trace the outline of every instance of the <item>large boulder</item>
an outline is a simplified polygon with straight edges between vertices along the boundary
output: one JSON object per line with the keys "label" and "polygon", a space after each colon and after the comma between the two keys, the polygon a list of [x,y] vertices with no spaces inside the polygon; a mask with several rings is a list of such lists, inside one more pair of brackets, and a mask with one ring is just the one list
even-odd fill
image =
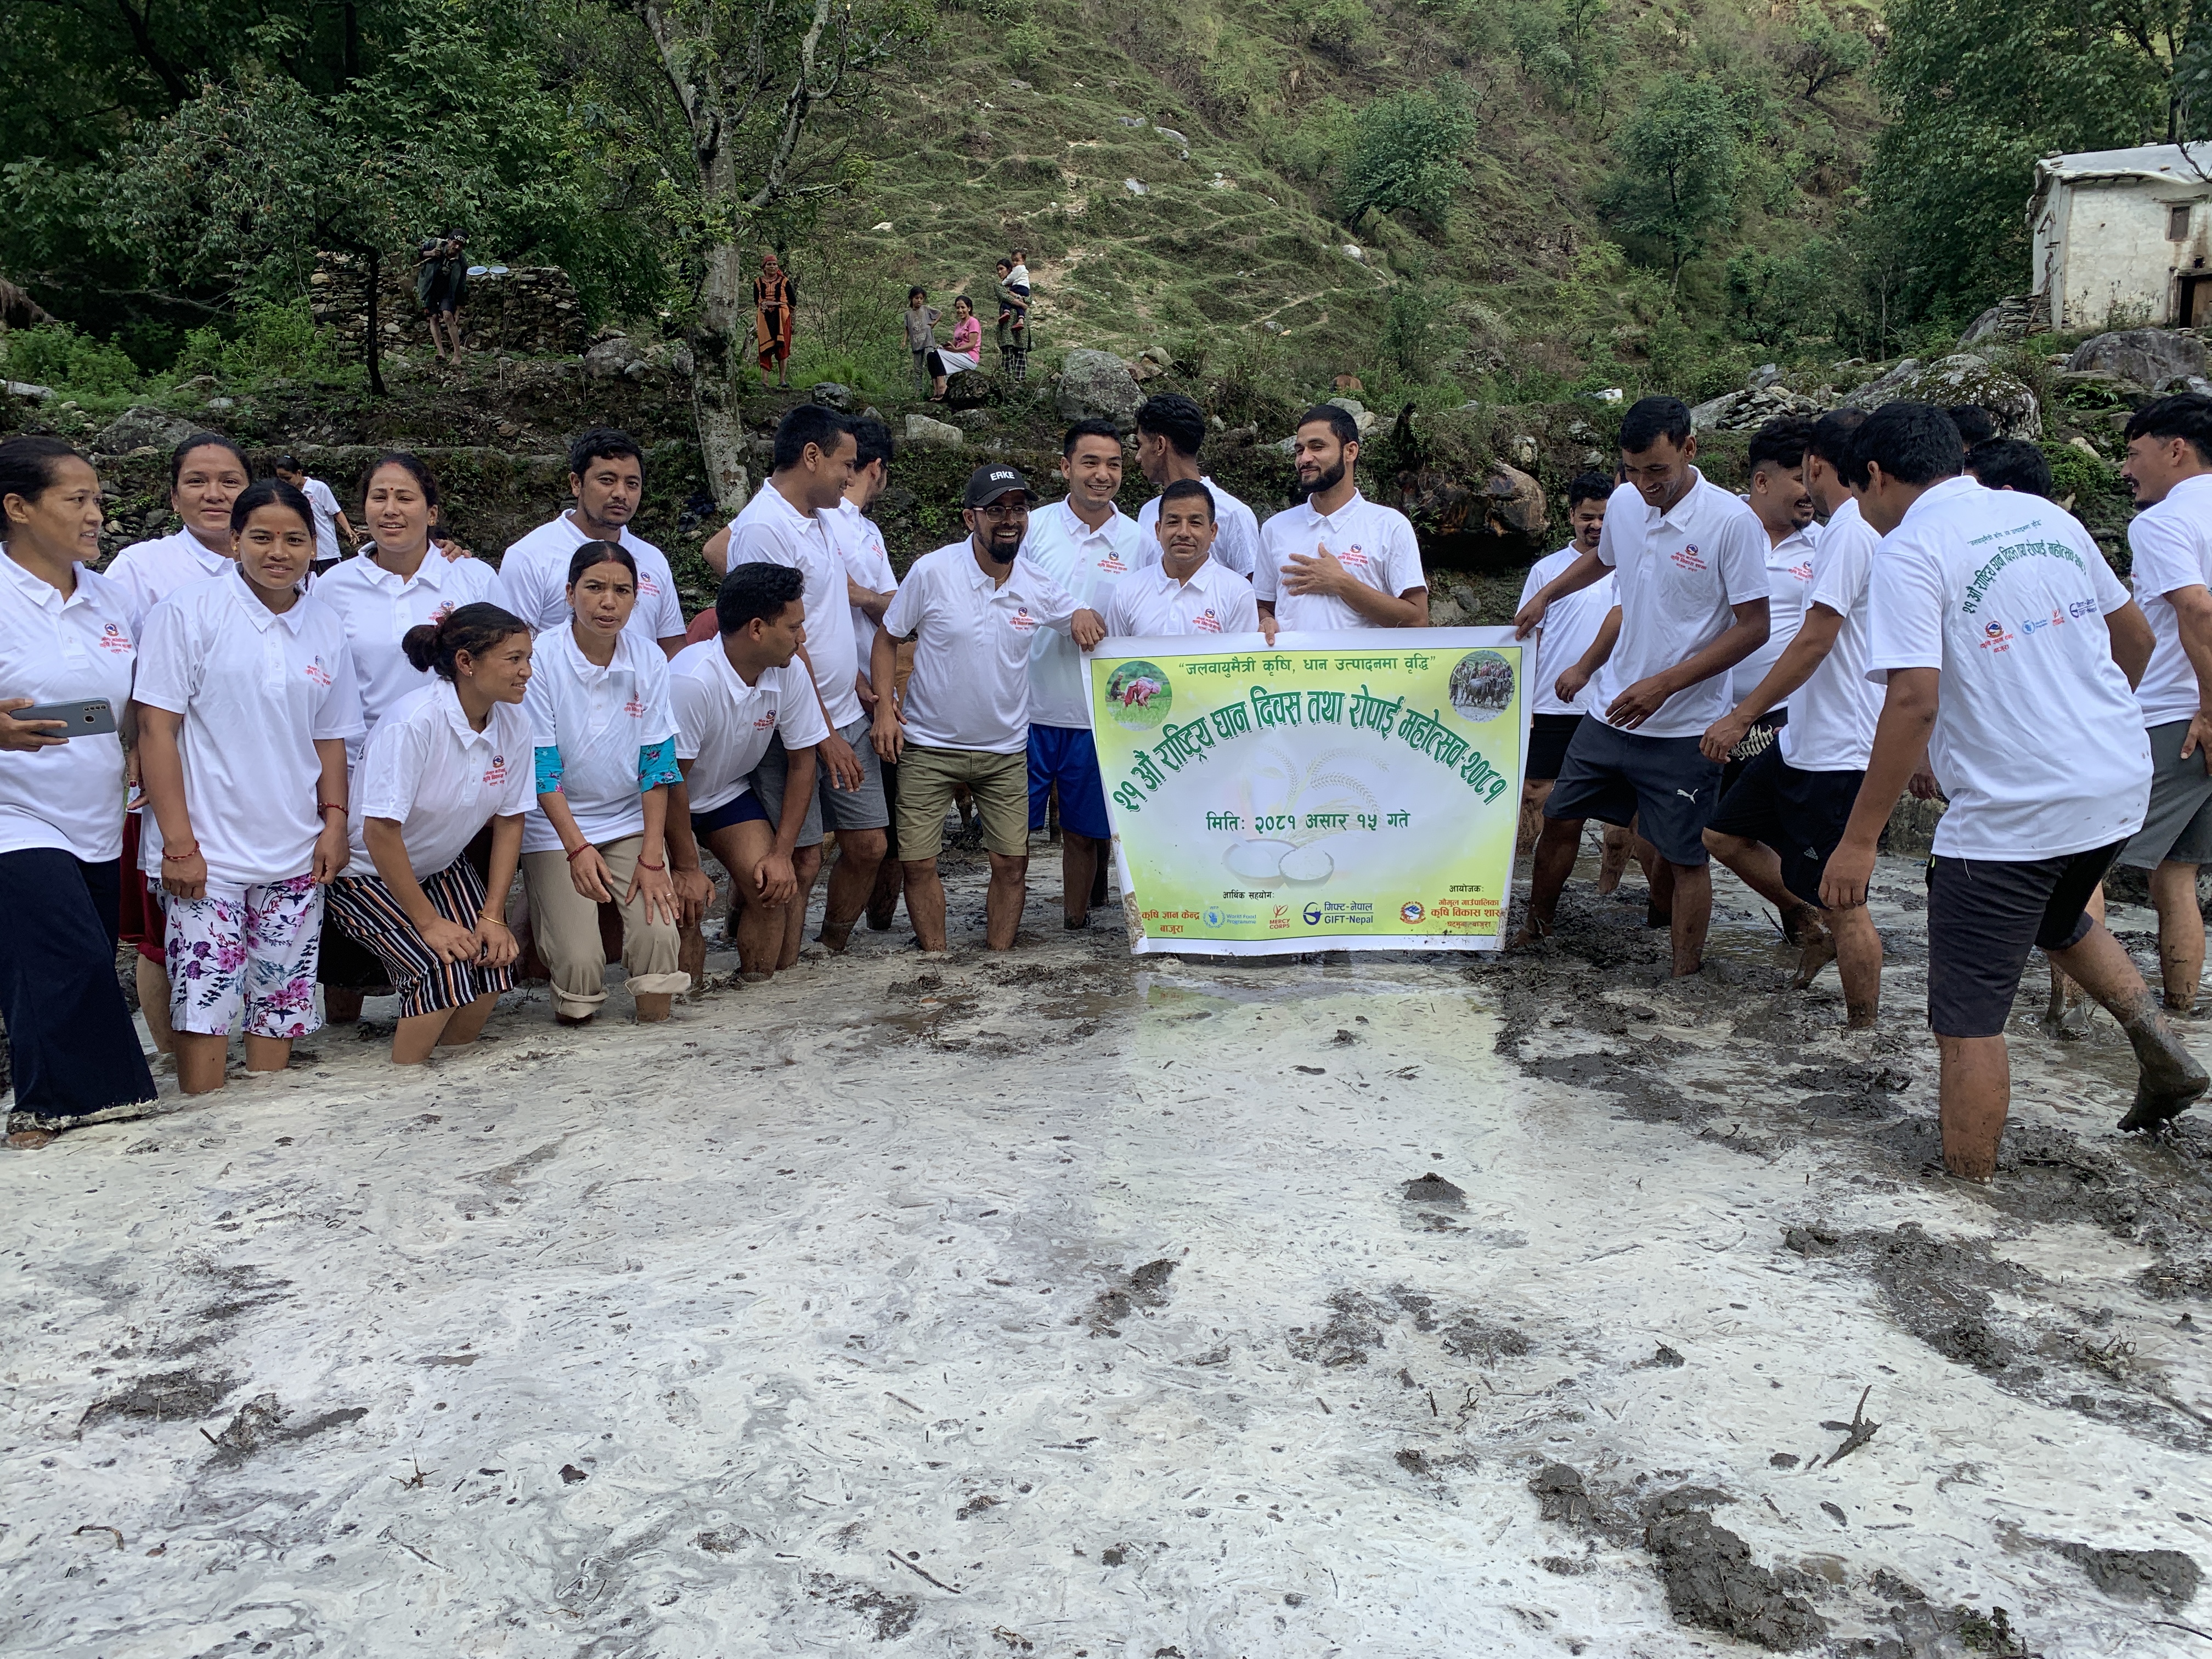
{"label": "large boulder", "polygon": [[150,405],[134,405],[93,436],[90,446],[96,454],[118,455],[145,448],[167,450],[203,428],[204,422]]}
{"label": "large boulder", "polygon": [[597,380],[611,380],[623,377],[634,364],[644,366],[646,349],[624,336],[617,334],[597,340],[583,354],[583,368],[587,377]]}
{"label": "large boulder", "polygon": [[2136,329],[2105,333],[2083,343],[2069,358],[2064,367],[2069,372],[2102,371],[2115,374],[2124,381],[2148,392],[2170,378],[2204,374],[2207,357],[2203,342],[2194,335],[2155,329]]}
{"label": "large boulder", "polygon": [[2039,320],[2038,301],[2032,295],[2008,295],[1978,315],[1957,342],[1961,349],[1985,341],[2008,343],[2016,342],[2036,331]]}
{"label": "large boulder", "polygon": [[1547,509],[1544,491],[1535,477],[1501,461],[1493,463],[1483,489],[1489,499],[1488,521],[1494,534],[1540,535],[1547,525]]}
{"label": "large boulder", "polygon": [[948,378],[944,400],[949,409],[957,411],[980,409],[1003,403],[1006,399],[1003,389],[994,376],[979,369],[961,371]]}
{"label": "large boulder", "polygon": [[904,441],[908,444],[924,447],[957,448],[965,442],[964,435],[959,428],[921,414],[908,414],[905,421]]}
{"label": "large boulder", "polygon": [[1888,401],[1911,401],[1939,405],[1978,404],[1990,412],[2001,436],[2034,440],[2041,438],[2043,428],[2039,405],[2033,392],[2024,381],[1974,354],[1960,353],[1925,364],[1905,360],[1913,366],[1911,374],[1899,374],[1905,364],[1850,394],[1844,402],[1851,406],[1872,408]]}
{"label": "large boulder", "polygon": [[1059,415],[1068,422],[1093,417],[1109,420],[1125,432],[1133,428],[1135,411],[1143,400],[1142,392],[1126,364],[1112,353],[1090,349],[1078,349],[1068,353],[1060,368],[1054,398]]}
{"label": "large boulder", "polygon": [[1818,401],[1771,384],[1728,393],[1696,406],[1691,411],[1693,432],[1755,430],[1771,418],[1787,414],[1809,415],[1821,412]]}
{"label": "large boulder", "polygon": [[826,380],[814,384],[810,390],[810,402],[838,411],[849,410],[852,393],[850,388],[842,383]]}

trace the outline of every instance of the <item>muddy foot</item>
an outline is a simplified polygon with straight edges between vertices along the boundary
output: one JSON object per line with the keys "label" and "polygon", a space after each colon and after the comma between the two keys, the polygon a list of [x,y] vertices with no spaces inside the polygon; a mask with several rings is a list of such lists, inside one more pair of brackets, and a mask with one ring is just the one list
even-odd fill
{"label": "muddy foot", "polygon": [[2063,988],[2056,988],[2040,1023],[2047,1035],[2063,1042],[2082,1041],[2090,1035],[2094,1006],[2078,985],[2066,980]]}
{"label": "muddy foot", "polygon": [[14,1131],[7,1134],[4,1144],[11,1150],[26,1151],[40,1149],[52,1143],[57,1138],[58,1132],[40,1128],[26,1128]]}
{"label": "muddy foot", "polygon": [[1506,948],[1509,951],[1524,951],[1550,938],[1554,931],[1554,926],[1531,917],[1509,939]]}
{"label": "muddy foot", "polygon": [[1663,913],[1647,906],[1645,927],[1651,930],[1670,930],[1672,923],[1671,911]]}
{"label": "muddy foot", "polygon": [[1833,934],[1816,921],[1808,921],[1802,923],[1801,957],[1792,980],[1792,989],[1804,989],[1810,986],[1826,966],[1835,959],[1837,952]]}
{"label": "muddy foot", "polygon": [[2170,1033],[2162,1044],[2142,1043],[2137,1050],[2142,1068],[2134,1103],[2118,1126],[2122,1132],[2148,1131],[2162,1126],[2186,1109],[2212,1086],[2212,1079]]}
{"label": "muddy foot", "polygon": [[834,928],[825,921],[816,941],[831,953],[842,955],[848,950],[853,928],[850,923]]}

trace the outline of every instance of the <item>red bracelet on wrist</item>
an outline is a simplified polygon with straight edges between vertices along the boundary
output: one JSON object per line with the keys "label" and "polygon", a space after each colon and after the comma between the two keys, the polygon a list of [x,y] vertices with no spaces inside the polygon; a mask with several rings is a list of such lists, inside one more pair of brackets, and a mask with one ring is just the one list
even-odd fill
{"label": "red bracelet on wrist", "polygon": [[566,853],[565,856],[568,860],[572,862],[585,853],[592,849],[592,844],[587,842]]}
{"label": "red bracelet on wrist", "polygon": [[665,871],[667,866],[665,862],[655,864],[646,861],[641,858],[637,862],[637,866],[641,868],[657,872]]}
{"label": "red bracelet on wrist", "polygon": [[181,852],[163,851],[162,859],[163,862],[181,862],[185,861],[197,855],[199,851],[198,844],[195,842]]}
{"label": "red bracelet on wrist", "polygon": [[349,810],[345,805],[327,802],[319,803],[319,815],[330,813],[335,811],[343,817],[348,815]]}

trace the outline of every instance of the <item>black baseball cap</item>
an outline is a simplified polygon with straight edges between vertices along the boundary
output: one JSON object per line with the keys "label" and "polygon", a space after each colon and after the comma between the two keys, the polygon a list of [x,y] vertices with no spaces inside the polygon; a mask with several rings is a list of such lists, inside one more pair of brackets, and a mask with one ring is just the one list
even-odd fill
{"label": "black baseball cap", "polygon": [[994,501],[1010,491],[1018,490],[1033,501],[1036,495],[1019,471],[1005,464],[990,464],[978,468],[972,473],[964,490],[963,508],[977,508]]}

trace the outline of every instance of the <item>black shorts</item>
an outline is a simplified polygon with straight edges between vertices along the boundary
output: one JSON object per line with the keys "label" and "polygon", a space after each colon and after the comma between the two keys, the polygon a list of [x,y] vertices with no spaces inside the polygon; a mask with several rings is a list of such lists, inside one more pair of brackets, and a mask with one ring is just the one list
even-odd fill
{"label": "black shorts", "polygon": [[1929,859],[1928,878],[1929,1024],[1938,1036],[1972,1038],[2002,1036],[2032,946],[2059,951],[2081,942],[2095,926],[2085,907],[2123,848],[2124,840],[2098,849],[2030,861],[2003,862],[1939,856]]}
{"label": "black shorts", "polygon": [[1580,714],[1532,714],[1524,777],[1528,781],[1546,781],[1558,779],[1570,742],[1584,719]]}
{"label": "black shorts", "polygon": [[1787,707],[1767,713],[1752,725],[1725,761],[1718,791],[1718,799],[1726,799],[1753,760],[1776,745],[1780,730],[1787,723]]}
{"label": "black shorts", "polygon": [[763,822],[775,827],[758,794],[753,789],[748,788],[740,794],[716,807],[690,815],[694,838],[702,841],[723,829],[747,822]]}
{"label": "black shorts", "polygon": [[1778,854],[1785,888],[1805,903],[1820,906],[1819,888],[1825,865],[1841,840],[1865,775],[1861,771],[1807,771],[1792,767],[1783,758],[1778,741],[1748,760],[1734,787],[1726,790],[1709,827],[1712,831],[1764,843]]}
{"label": "black shorts", "polygon": [[1624,827],[1638,819],[1642,834],[1668,862],[1685,867],[1703,866],[1708,858],[1701,835],[1713,811],[1721,766],[1702,756],[1699,737],[1656,738],[1621,732],[1599,719],[1585,717],[1571,738],[1557,782],[1543,809],[1547,819],[1576,820],[1592,817]]}

